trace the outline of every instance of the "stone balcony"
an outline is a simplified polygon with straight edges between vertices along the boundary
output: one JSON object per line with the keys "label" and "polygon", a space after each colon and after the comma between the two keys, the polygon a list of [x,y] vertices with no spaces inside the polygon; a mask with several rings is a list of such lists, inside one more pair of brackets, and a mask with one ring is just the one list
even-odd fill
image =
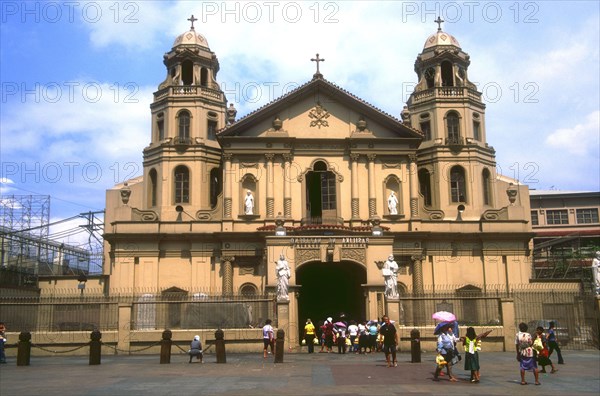
{"label": "stone balcony", "polygon": [[432,100],[464,98],[472,99],[481,102],[481,93],[473,89],[466,87],[434,87],[426,90],[415,92],[412,94],[409,100],[410,104],[414,105]]}
{"label": "stone balcony", "polygon": [[154,100],[155,102],[169,96],[180,97],[184,97],[199,96],[212,99],[219,101],[223,101],[223,92],[219,90],[212,89],[204,86],[198,85],[178,85],[174,86],[169,86],[159,90],[154,93]]}

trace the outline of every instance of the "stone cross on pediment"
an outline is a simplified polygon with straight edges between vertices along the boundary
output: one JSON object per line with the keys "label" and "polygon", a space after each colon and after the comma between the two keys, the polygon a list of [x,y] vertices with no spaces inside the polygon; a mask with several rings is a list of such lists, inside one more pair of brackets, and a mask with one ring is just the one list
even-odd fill
{"label": "stone cross on pediment", "polygon": [[316,55],[316,58],[311,58],[311,61],[316,62],[317,68],[316,67],[316,72],[313,76],[313,78],[322,78],[323,76],[320,72],[319,67],[319,63],[325,61],[325,59],[324,58],[320,58],[318,52]]}

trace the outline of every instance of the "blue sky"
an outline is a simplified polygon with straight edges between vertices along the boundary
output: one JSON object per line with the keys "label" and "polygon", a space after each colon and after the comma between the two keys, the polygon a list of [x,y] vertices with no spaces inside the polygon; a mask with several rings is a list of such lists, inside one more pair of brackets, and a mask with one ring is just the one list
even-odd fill
{"label": "blue sky", "polygon": [[595,1],[398,2],[394,1],[302,2],[170,2],[148,1],[37,2],[5,1],[0,4],[0,78],[1,82],[0,115],[1,194],[51,194],[51,221],[104,208],[105,189],[141,173],[142,149],[149,143],[150,103],[154,91],[167,74],[161,56],[170,49],[176,36],[188,30],[190,14],[197,16],[196,31],[204,35],[219,59],[221,68],[217,78],[230,102],[235,103],[240,117],[311,79],[315,65],[309,60],[318,52],[326,61],[320,65],[324,77],[397,118],[416,81],[414,62],[429,35],[438,29],[433,20],[439,15],[446,20],[442,29],[456,37],[464,51],[471,55],[470,79],[478,84],[486,102],[487,140],[496,150],[499,171],[536,189],[600,191],[600,121],[599,3]]}

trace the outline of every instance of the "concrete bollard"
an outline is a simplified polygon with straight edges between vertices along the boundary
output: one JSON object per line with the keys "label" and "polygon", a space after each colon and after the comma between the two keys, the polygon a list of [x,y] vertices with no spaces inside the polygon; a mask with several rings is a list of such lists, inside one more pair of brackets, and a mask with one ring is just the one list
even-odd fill
{"label": "concrete bollard", "polygon": [[222,329],[218,329],[215,333],[215,342],[216,358],[216,362],[219,363],[226,363],[226,354],[224,338],[224,333]]}
{"label": "concrete bollard", "polygon": [[17,366],[30,366],[31,344],[31,332],[22,332],[19,334],[19,338],[17,354]]}
{"label": "concrete bollard", "polygon": [[414,363],[420,363],[421,361],[421,354],[420,337],[420,333],[418,329],[413,329],[410,334],[411,342],[411,362]]}
{"label": "concrete bollard", "polygon": [[90,340],[89,361],[89,365],[101,365],[101,339],[102,333],[98,330],[93,330],[90,334],[91,342]]}
{"label": "concrete bollard", "polygon": [[283,363],[284,351],[284,347],[285,331],[282,329],[277,330],[275,349],[275,356],[274,363]]}
{"label": "concrete bollard", "polygon": [[160,359],[160,364],[170,364],[171,355],[172,339],[172,331],[165,329],[162,334],[161,344]]}

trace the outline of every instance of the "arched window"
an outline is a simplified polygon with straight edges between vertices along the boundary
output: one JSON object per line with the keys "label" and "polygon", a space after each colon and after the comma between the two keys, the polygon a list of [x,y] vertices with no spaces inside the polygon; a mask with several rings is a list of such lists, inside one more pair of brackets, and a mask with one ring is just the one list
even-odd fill
{"label": "arched window", "polygon": [[158,114],[157,115],[157,129],[158,141],[161,141],[165,139],[164,128],[164,113],[162,112]]}
{"label": "arched window", "polygon": [[192,85],[193,83],[193,62],[189,60],[185,60],[182,64],[182,75],[181,77],[184,85]]}
{"label": "arched window", "polygon": [[418,171],[418,175],[420,191],[421,195],[423,195],[424,199],[424,206],[432,206],[431,185],[431,181],[430,172],[426,169],[422,169]]}
{"label": "arched window", "polygon": [[157,205],[157,172],[155,169],[151,169],[149,173],[150,183],[150,191],[149,202],[152,207]]}
{"label": "arched window", "polygon": [[455,112],[449,112],[446,116],[447,135],[450,142],[458,142],[460,135],[460,130],[459,115]]}
{"label": "arched window", "polygon": [[337,206],[337,185],[335,173],[329,169],[328,164],[324,161],[318,160],[313,165],[311,170],[306,173],[305,186],[305,192],[307,221],[309,221],[313,224],[334,224],[338,221]]}
{"label": "arched window", "polygon": [[490,172],[488,169],[484,169],[482,173],[482,181],[483,197],[483,201],[484,205],[490,205],[492,204],[491,195],[491,177]]}
{"label": "arched window", "polygon": [[202,67],[201,69],[201,73],[200,78],[201,78],[200,85],[205,86],[209,85],[208,84],[208,70],[206,67]]}
{"label": "arched window", "polygon": [[383,213],[393,215],[399,215],[403,214],[402,199],[402,187],[400,179],[395,175],[389,175],[384,181],[384,195],[385,199]]}
{"label": "arched window", "polygon": [[424,74],[426,81],[428,90],[429,89],[434,87],[435,77],[435,69],[431,67],[424,72]]}
{"label": "arched window", "polygon": [[451,62],[447,61],[443,61],[441,64],[441,68],[442,86],[454,86],[453,73],[453,67]]}
{"label": "arched window", "polygon": [[[260,199],[258,187],[258,181],[254,175],[250,174],[247,174],[242,177],[241,181],[240,198],[240,214],[254,215],[258,215],[260,212]],[[247,212],[248,208],[246,206],[246,198],[251,197],[251,202],[252,208],[249,213]],[[250,192],[250,195],[247,193]]]}
{"label": "arched window", "polygon": [[466,202],[466,185],[465,170],[460,166],[454,166],[450,172],[450,178],[451,200],[453,202]]}
{"label": "arched window", "polygon": [[183,141],[190,139],[190,121],[191,117],[189,112],[186,110],[184,110],[179,113],[178,118],[178,138]]}
{"label": "arched window", "polygon": [[243,296],[249,296],[247,297],[256,296],[258,293],[258,289],[255,285],[250,283],[245,283],[247,284],[243,284],[240,288],[240,294]]}
{"label": "arched window", "polygon": [[189,203],[190,201],[189,191],[190,191],[189,181],[190,181],[188,168],[182,165],[180,165],[175,168],[174,175],[174,194],[175,203]]}

